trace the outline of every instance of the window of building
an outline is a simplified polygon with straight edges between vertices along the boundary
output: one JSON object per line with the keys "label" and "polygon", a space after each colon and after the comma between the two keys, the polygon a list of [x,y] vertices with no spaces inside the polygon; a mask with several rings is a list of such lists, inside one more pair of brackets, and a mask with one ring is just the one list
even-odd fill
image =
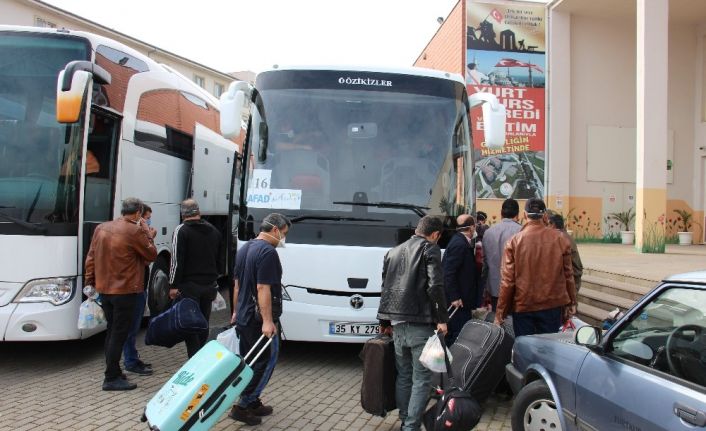
{"label": "window of building", "polygon": [[224,90],[224,85],[219,83],[215,83],[214,85],[214,89],[213,93],[215,97],[220,98]]}
{"label": "window of building", "polygon": [[195,75],[194,76],[194,82],[199,86],[203,88],[205,88],[205,78],[201,76]]}

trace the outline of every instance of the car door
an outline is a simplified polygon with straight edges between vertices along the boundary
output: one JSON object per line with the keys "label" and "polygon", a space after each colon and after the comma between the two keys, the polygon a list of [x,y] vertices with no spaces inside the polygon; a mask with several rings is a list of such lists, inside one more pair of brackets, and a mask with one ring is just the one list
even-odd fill
{"label": "car door", "polygon": [[602,344],[605,353],[595,349],[587,356],[581,367],[576,386],[577,408],[577,423],[580,430],[692,430],[706,426],[706,315],[706,291],[703,286],[666,284],[627,316]]}

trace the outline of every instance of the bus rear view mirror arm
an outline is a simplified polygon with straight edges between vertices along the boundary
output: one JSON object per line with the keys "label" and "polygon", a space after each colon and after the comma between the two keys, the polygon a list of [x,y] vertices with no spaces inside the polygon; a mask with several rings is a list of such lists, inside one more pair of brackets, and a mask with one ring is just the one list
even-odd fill
{"label": "bus rear view mirror arm", "polygon": [[85,71],[91,73],[93,80],[99,84],[110,84],[112,78],[110,73],[100,66],[94,63],[87,61],[71,61],[65,67],[61,87],[61,91],[65,92],[71,90],[73,77],[77,71]]}
{"label": "bus rear view mirror arm", "polygon": [[469,104],[471,108],[482,105],[483,117],[483,126],[485,137],[485,146],[489,148],[502,148],[505,143],[506,110],[504,105],[500,103],[495,95],[488,93],[480,92],[469,95]]}

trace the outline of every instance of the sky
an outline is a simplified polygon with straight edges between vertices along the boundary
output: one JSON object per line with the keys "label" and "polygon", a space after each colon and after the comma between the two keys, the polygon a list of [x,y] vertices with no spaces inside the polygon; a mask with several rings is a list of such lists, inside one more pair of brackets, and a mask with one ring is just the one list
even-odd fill
{"label": "sky", "polygon": [[286,65],[324,64],[329,65],[371,65],[391,67],[407,67],[412,65],[440,26],[437,17],[446,18],[459,0],[203,0],[186,2],[171,0],[43,0],[48,3],[161,48],[223,72],[249,70],[257,73],[275,64]]}

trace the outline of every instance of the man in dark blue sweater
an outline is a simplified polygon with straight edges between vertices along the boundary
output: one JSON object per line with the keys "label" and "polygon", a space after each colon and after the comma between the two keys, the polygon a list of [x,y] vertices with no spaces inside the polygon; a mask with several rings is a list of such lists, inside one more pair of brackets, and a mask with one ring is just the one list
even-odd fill
{"label": "man in dark blue sweater", "polygon": [[[178,296],[192,298],[198,303],[207,323],[210,317],[212,303],[217,293],[217,280],[220,274],[224,273],[225,255],[221,244],[222,238],[220,233],[215,227],[205,220],[201,219],[198,203],[192,199],[188,199],[182,202],[180,209],[183,223],[176,227],[172,241],[172,251],[169,282],[170,286],[170,296],[174,299]],[[190,359],[208,340],[208,329],[200,334],[190,334],[185,337],[187,352]]]}

